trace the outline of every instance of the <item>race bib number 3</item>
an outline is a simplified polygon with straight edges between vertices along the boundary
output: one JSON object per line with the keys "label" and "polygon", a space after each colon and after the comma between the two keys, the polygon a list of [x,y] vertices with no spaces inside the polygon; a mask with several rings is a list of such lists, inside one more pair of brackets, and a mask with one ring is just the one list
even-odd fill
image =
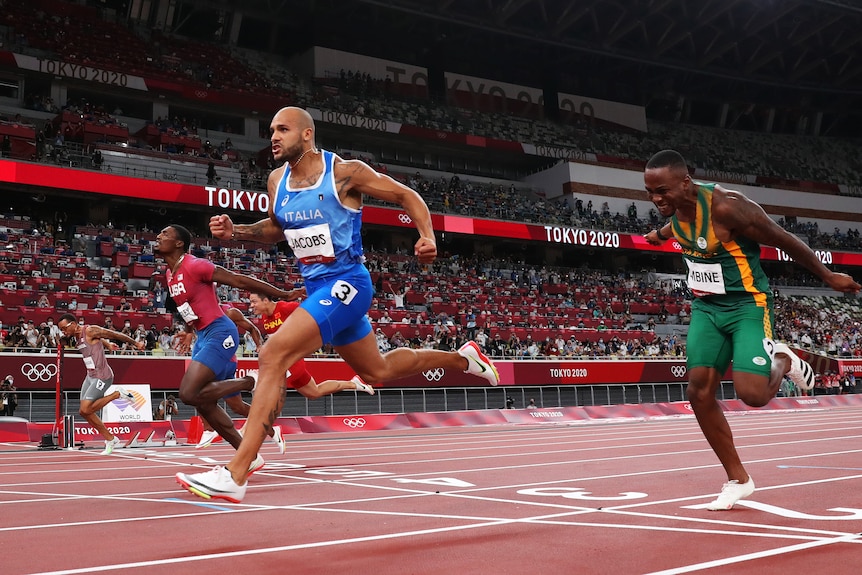
{"label": "race bib number 3", "polygon": [[357,292],[356,288],[351,284],[343,280],[338,280],[333,285],[331,292],[331,296],[346,305],[350,304],[356,296]]}

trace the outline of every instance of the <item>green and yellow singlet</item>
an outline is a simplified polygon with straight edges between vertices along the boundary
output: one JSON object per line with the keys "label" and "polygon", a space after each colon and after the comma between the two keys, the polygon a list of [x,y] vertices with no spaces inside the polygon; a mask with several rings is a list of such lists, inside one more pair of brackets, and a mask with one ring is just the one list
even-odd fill
{"label": "green and yellow singlet", "polygon": [[681,246],[683,258],[688,268],[688,285],[694,295],[712,304],[736,304],[747,300],[763,307],[771,304],[772,294],[767,278],[760,264],[760,245],[756,242],[743,237],[727,242],[720,241],[716,236],[712,223],[712,201],[716,183],[693,182],[697,192],[696,221],[690,222],[679,221],[675,215],[670,219],[674,236]]}

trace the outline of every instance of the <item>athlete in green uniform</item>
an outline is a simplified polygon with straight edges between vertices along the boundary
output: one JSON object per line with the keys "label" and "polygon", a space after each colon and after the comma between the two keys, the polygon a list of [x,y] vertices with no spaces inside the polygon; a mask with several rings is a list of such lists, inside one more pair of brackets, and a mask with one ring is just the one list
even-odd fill
{"label": "athlete in green uniform", "polygon": [[714,510],[730,509],[738,500],[753,494],[754,483],[742,464],[734,444],[731,429],[715,396],[722,376],[733,360],[733,382],[738,398],[755,408],[765,405],[774,397],[785,375],[801,388],[811,389],[814,378],[813,369],[784,344],[773,342],[773,310],[772,293],[760,263],[760,244],[780,248],[795,261],[815,274],[837,292],[858,292],[861,286],[848,275],[830,271],[807,245],[774,222],[759,205],[738,192],[726,189],[717,184],[696,183],[691,178],[684,158],[677,151],[665,150],[654,155],[646,165],[644,180],[647,194],[662,216],[671,220],[660,229],[651,231],[645,237],[650,244],[659,245],[672,236],[679,242],[688,271],[688,284],[694,296],[687,348],[688,387],[687,395],[703,433],[724,467],[728,478],[719,495],[707,508]]}

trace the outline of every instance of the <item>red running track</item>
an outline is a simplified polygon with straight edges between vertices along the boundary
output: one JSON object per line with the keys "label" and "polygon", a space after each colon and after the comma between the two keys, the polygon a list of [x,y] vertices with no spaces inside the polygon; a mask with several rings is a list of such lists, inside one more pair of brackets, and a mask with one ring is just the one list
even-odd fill
{"label": "red running track", "polygon": [[242,505],[203,501],[182,490],[174,481],[175,472],[202,469],[229,460],[232,450],[221,444],[200,451],[190,447],[121,449],[112,456],[98,456],[98,449],[41,452],[18,444],[0,445],[0,570],[4,575],[101,573],[152,574],[231,573],[376,574],[663,574],[703,572],[765,575],[772,573],[858,574],[862,557],[862,408],[835,408],[823,411],[728,414],[742,456],[759,489],[730,512],[710,512],[699,507],[713,498],[726,478],[692,417],[630,422],[501,426],[288,437],[288,456],[279,456],[273,444],[263,446],[268,467],[254,475]]}

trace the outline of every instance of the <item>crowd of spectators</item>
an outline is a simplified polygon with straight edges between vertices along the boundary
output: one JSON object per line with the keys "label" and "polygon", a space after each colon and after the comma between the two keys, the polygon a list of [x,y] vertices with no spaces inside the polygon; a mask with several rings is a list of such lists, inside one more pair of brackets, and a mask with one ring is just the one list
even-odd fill
{"label": "crowd of spectators", "polygon": [[[382,352],[397,347],[456,349],[467,339],[474,339],[492,356],[516,359],[626,357],[683,357],[686,352],[685,333],[690,303],[684,290],[671,282],[655,283],[645,274],[531,265],[516,258],[498,259],[449,255],[428,266],[420,265],[405,253],[372,249],[368,253],[367,265],[375,279],[377,296],[369,313]],[[57,317],[65,311],[76,312],[85,295],[81,288],[88,280],[93,286],[91,311],[105,310],[104,325],[146,343],[147,353],[158,355],[186,354],[186,330],[164,313],[165,292],[157,264],[144,296],[129,287],[130,280],[121,269],[98,257],[88,263],[100,262],[106,267],[96,270],[99,280],[90,282],[80,268],[70,271],[64,259],[83,256],[87,242],[112,243],[117,251],[141,245],[138,255],[152,257],[152,231],[143,229],[130,232],[101,227],[91,237],[79,232],[71,245],[54,241],[50,224],[42,220],[21,237],[4,233],[0,241],[17,242],[21,249],[0,254],[0,272],[22,283],[36,278],[45,289],[29,304],[50,314],[39,322],[24,314],[0,329],[4,349],[51,352],[58,343]],[[838,357],[862,357],[862,338],[859,325],[860,309],[852,298],[778,297],[776,336],[794,345]],[[288,259],[273,248],[252,250],[236,245],[218,245],[199,238],[191,252],[213,262],[273,281],[298,282],[299,278]],[[248,295],[234,288],[218,286],[219,298],[247,313]],[[48,245],[52,253],[38,264],[20,264],[29,252],[44,254]],[[132,320],[123,314],[145,312],[159,321]],[[243,354],[253,355],[256,351],[251,342],[243,342]],[[138,353],[129,346],[119,346],[114,353]],[[4,298],[16,292],[5,286]],[[330,354],[333,350],[321,347],[320,354]]]}
{"label": "crowd of spectators", "polygon": [[115,21],[96,8],[69,2],[52,2],[48,0],[5,0],[1,23],[12,31],[9,38],[12,50],[19,53],[41,52],[61,55],[64,61],[132,75],[161,77],[166,80],[206,89],[248,91],[276,93],[276,87],[259,74],[241,65],[218,43],[197,42],[156,30],[135,29],[126,22]]}
{"label": "crowd of spectators", "polygon": [[[513,114],[469,110],[415,94],[396,94],[390,80],[342,69],[335,84],[306,82],[279,66],[249,67],[210,46],[156,33],[149,45],[122,26],[95,31],[98,14],[69,6],[50,15],[37,2],[30,15],[21,0],[10,1],[5,23],[16,29],[14,44],[23,50],[30,47],[57,52],[70,36],[94,37],[88,46],[106,47],[103,36],[114,34],[113,47],[95,55],[82,45],[68,59],[99,66],[128,60],[129,71],[164,73],[167,78],[190,80],[210,88],[276,93],[288,83],[296,103],[445,131],[569,148],[576,151],[642,161],[659,148],[675,147],[685,154],[694,167],[743,174],[763,174],[790,179],[861,185],[858,144],[826,138],[805,138],[648,121],[648,133],[640,133],[597,122],[526,119]],[[657,335],[655,325],[684,324],[685,305],[675,293],[677,313],[637,314],[599,304],[601,290],[629,280],[606,273],[559,269],[537,269],[520,262],[493,263],[449,257],[426,269],[410,269],[398,255],[372,252],[368,266],[382,278],[392,269],[422,279],[419,291],[440,294],[440,302],[430,296],[420,303],[404,304],[404,286],[379,286],[374,321],[380,349],[404,346],[456,349],[465,338],[476,338],[489,353],[499,357],[684,356],[685,341],[673,333]],[[434,212],[642,234],[660,223],[655,210],[640,216],[633,203],[624,215],[575,197],[551,201],[516,183],[483,183],[469,177],[429,177],[390,169],[390,173],[420,192]],[[836,313],[830,301],[816,306],[808,302],[784,299],[779,326],[782,339],[835,355],[862,355],[852,313]],[[219,143],[204,142],[196,153],[209,161],[206,177],[210,184],[220,181],[213,161],[230,161],[241,172],[243,188],[260,189],[274,164],[262,165],[256,153],[244,155],[227,139]],[[820,231],[816,223],[781,220],[781,226],[806,238],[813,248],[862,250],[858,229]],[[27,107],[41,112],[77,114],[84,121],[114,126],[123,110],[80,101],[67,102],[62,111],[47,95],[30,95]],[[24,317],[5,331],[3,345],[13,348],[50,349],[57,344],[53,320],[35,324]],[[50,121],[36,131],[34,160],[64,163],[68,158],[68,139],[77,137],[66,124]],[[125,322],[121,329],[146,340],[149,353],[176,353],[182,327],[176,324],[163,328]],[[240,265],[250,272],[273,273],[264,264],[277,256],[269,252],[234,254],[227,250],[198,247],[198,253],[228,267]],[[520,308],[471,309],[477,298],[519,289],[526,290]],[[198,118],[155,118],[154,126],[172,136],[197,138]],[[542,294],[543,286],[564,284],[596,287],[591,297],[576,299],[567,293]],[[150,301],[123,302],[133,311],[160,309],[163,288],[154,284]],[[98,289],[128,293],[123,277],[112,278]],[[243,304],[246,295],[233,291],[220,293],[225,301]],[[452,290],[468,277],[482,292]],[[12,261],[0,261],[0,272],[17,274]],[[607,332],[587,339],[567,329]],[[56,246],[58,255],[80,253],[72,246]],[[92,167],[101,168],[102,155],[90,150]],[[652,286],[637,285],[635,292],[660,295]],[[814,280],[776,278],[777,286]],[[543,337],[520,331],[527,325],[542,329]],[[37,300],[37,307],[50,307],[54,304],[46,297]],[[55,272],[41,268],[41,277],[50,278]],[[55,233],[45,225],[40,232],[50,237]],[[146,243],[141,254],[153,253]],[[393,320],[394,310],[406,311]],[[67,309],[75,311],[74,296]]]}
{"label": "crowd of spectators", "polygon": [[823,137],[806,137],[681,124],[648,119],[646,132],[623,129],[607,122],[587,121],[580,115],[570,120],[528,119],[510,113],[478,112],[435,101],[414,98],[398,99],[383,81],[348,71],[337,92],[320,88],[307,95],[315,106],[444,131],[482,136],[497,139],[567,148],[575,154],[599,154],[643,162],[659,149],[673,148],[682,152],[692,167],[727,173],[771,176],[783,179],[862,186],[862,169],[859,141]]}
{"label": "crowd of spectators", "polygon": [[853,358],[862,357],[862,327],[859,322],[862,317],[862,309],[854,299],[781,296],[777,306],[776,331],[778,338],[814,352],[822,352],[834,357]]}
{"label": "crowd of spectators", "polygon": [[[576,197],[554,200],[547,200],[532,190],[519,184],[483,183],[468,177],[431,178],[390,169],[372,161],[376,168],[401,180],[420,192],[433,211],[480,217],[492,217],[498,219],[637,233],[646,233],[658,223],[657,215],[653,209],[644,218],[632,213],[610,212],[606,201],[600,206],[593,206],[591,201],[584,202]],[[207,139],[197,152],[200,157],[211,160],[230,161],[240,174],[240,183],[243,189],[263,188],[268,174],[275,166],[271,161],[261,166],[256,154],[244,156],[236,149],[228,138],[221,142],[211,143]],[[830,249],[862,250],[862,239],[857,229],[836,230],[821,233],[816,223],[789,221],[782,219],[778,222],[787,229],[804,237],[814,249]],[[34,159],[62,164],[68,160],[69,150],[66,134],[53,122],[46,122],[43,128],[37,131]],[[157,118],[154,123],[160,130],[196,136],[196,120],[176,117],[172,119]],[[79,110],[87,117],[110,119],[110,115],[84,102],[68,106],[69,110]],[[94,146],[89,146],[88,166],[100,170],[103,160],[101,152]],[[205,175],[209,184],[219,181],[217,171],[212,165]]]}
{"label": "crowd of spectators", "polygon": [[[683,152],[693,165],[704,169],[857,186],[862,185],[858,142],[821,137],[804,137],[687,125],[650,120],[645,134],[579,115],[556,121],[545,118],[524,117],[514,110],[503,112],[480,111],[435,100],[424,90],[395,90],[391,78],[375,78],[366,73],[348,69],[331,72],[334,80],[301,78],[293,71],[260,57],[226,51],[222,43],[195,41],[158,31],[137,29],[112,20],[95,8],[68,3],[30,2],[7,0],[4,22],[9,27],[12,49],[26,54],[33,50],[56,55],[69,62],[198,85],[204,88],[283,97],[295,105],[320,107],[434,129],[526,143],[570,148],[574,151],[642,161],[658,149],[672,147]],[[46,96],[29,96],[32,109],[55,110],[57,106]],[[69,51],[68,38],[82,39]]]}
{"label": "crowd of spectators", "polygon": [[[484,183],[475,178],[457,175],[435,178],[398,171],[369,159],[374,168],[387,173],[420,192],[432,211],[476,217],[490,217],[496,219],[643,234],[654,228],[659,221],[658,214],[652,209],[642,217],[633,203],[626,213],[611,212],[607,202],[594,206],[592,200],[584,201],[576,197],[547,200],[533,190],[516,182],[502,183]],[[264,188],[269,172],[276,167],[271,160],[266,165],[260,165],[256,155],[243,156],[228,138],[221,142],[212,143],[208,140],[203,143],[198,153],[200,157],[212,160],[230,161],[239,171],[242,189]],[[798,222],[781,218],[777,222],[789,231],[804,237],[812,248],[820,249],[862,250],[862,238],[858,229],[852,228],[821,231],[815,222]],[[68,160],[69,150],[65,136],[53,122],[46,122],[43,128],[37,132],[35,159],[62,164]],[[166,119],[158,118],[155,123],[162,129],[193,134],[195,121],[182,118]],[[103,161],[101,153],[95,146],[89,146],[88,167],[100,169]],[[214,165],[207,168],[206,181],[211,184],[219,181],[218,171]],[[368,203],[382,203],[369,198]],[[352,157],[348,151],[344,157]]]}

